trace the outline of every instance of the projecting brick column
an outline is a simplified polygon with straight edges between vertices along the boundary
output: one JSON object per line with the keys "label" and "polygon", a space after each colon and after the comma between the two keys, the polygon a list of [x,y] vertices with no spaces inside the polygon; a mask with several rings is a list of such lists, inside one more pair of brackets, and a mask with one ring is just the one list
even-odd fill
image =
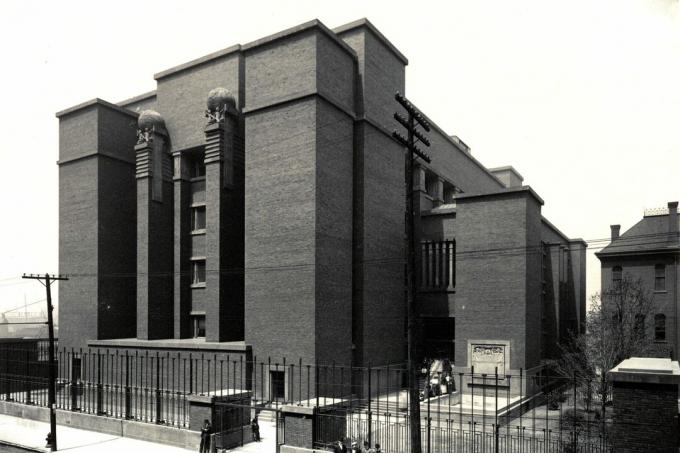
{"label": "projecting brick column", "polygon": [[163,118],[156,111],[146,110],[140,114],[138,121],[138,142],[135,147],[136,159],[137,201],[137,339],[154,339],[171,338],[173,329],[173,213],[172,161],[166,145],[167,135]]}
{"label": "projecting brick column", "polygon": [[190,216],[185,214],[190,210],[191,198],[191,191],[190,174],[187,162],[180,151],[173,152],[174,168],[173,180],[174,190],[174,290],[174,338],[178,339],[191,337],[192,333],[190,316],[191,306],[191,276],[190,272],[191,238],[189,233],[191,229]]}
{"label": "projecting brick column", "polygon": [[609,373],[613,386],[613,426],[611,439],[616,453],[677,452],[678,446],[678,385],[680,381],[680,369],[678,362],[668,359],[632,358],[623,361]]}
{"label": "projecting brick column", "polygon": [[206,296],[205,300],[206,320],[206,341],[222,341],[243,340],[243,168],[243,158],[238,137],[239,118],[233,97],[225,88],[216,88],[209,93],[207,110],[208,124],[205,129],[206,203]]}

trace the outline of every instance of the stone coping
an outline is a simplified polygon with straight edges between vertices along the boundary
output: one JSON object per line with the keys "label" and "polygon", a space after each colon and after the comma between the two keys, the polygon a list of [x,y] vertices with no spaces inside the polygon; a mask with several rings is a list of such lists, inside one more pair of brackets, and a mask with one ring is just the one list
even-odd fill
{"label": "stone coping", "polygon": [[357,20],[335,28],[332,31],[338,35],[340,35],[344,33],[361,27],[365,27],[370,31],[401,61],[404,65],[408,65],[408,59],[366,18],[365,17]]}
{"label": "stone coping", "polygon": [[680,384],[680,366],[677,361],[672,361],[667,358],[644,358],[635,357],[625,360],[608,372],[612,382],[616,382],[650,384]]}
{"label": "stone coping", "polygon": [[454,197],[457,202],[478,198],[501,196],[510,194],[515,194],[524,192],[528,193],[534,197],[541,205],[544,205],[544,201],[530,186],[526,185],[522,186],[507,188],[503,188],[497,191],[483,193],[459,194]]}
{"label": "stone coping", "polygon": [[127,115],[136,118],[138,117],[138,113],[129,110],[122,107],[99,98],[95,98],[65,109],[58,112],[54,115],[58,118],[60,118],[75,112],[99,105]]}
{"label": "stone coping", "polygon": [[186,396],[187,400],[191,402],[210,403],[214,402],[215,400],[224,399],[226,400],[234,397],[241,398],[251,395],[251,391],[243,389],[222,389],[220,390],[210,391],[203,394],[191,394]]}
{"label": "stone coping", "polygon": [[125,339],[95,340],[88,341],[88,346],[92,347],[107,348],[129,348],[152,349],[198,350],[203,351],[228,352],[228,351],[239,352],[245,352],[250,351],[251,347],[243,341],[223,342],[207,342],[203,339],[190,338],[186,339],[141,340],[134,338],[129,338]]}
{"label": "stone coping", "polygon": [[141,94],[135,96],[116,103],[119,107],[127,108],[128,105],[144,100],[154,97],[156,97],[157,91],[153,90],[148,92]]}
{"label": "stone coping", "polygon": [[280,406],[282,412],[286,413],[290,413],[310,415],[314,413],[317,408],[330,407],[343,404],[350,400],[340,398],[322,397],[318,397],[318,407],[317,404],[317,399],[313,398],[306,400],[294,405],[289,404]]}

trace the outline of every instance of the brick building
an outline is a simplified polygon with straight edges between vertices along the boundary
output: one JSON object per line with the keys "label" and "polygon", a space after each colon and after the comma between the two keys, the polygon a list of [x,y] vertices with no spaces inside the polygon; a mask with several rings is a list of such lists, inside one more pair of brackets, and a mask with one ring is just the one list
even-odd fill
{"label": "brick building", "polygon": [[620,234],[621,225],[611,225],[611,243],[596,254],[601,263],[601,288],[603,292],[615,286],[626,275],[636,280],[640,279],[652,296],[656,312],[652,318],[645,321],[647,331],[659,345],[661,350],[669,349],[676,361],[680,334],[678,319],[680,283],[680,245],[678,207],[678,202],[669,202],[666,208],[646,210],[642,219],[624,233]]}
{"label": "brick building", "polygon": [[[105,347],[109,349],[195,351],[280,360],[380,366],[405,361],[404,256],[404,149],[392,138],[395,91],[404,93],[406,58],[366,19],[331,30],[316,20],[244,45],[236,45],[156,74],[157,90],[116,104],[96,99],[57,113],[60,123],[60,271],[73,277],[60,291],[60,345],[68,348]],[[444,132],[432,121],[430,163],[416,169],[417,234],[422,245],[418,258],[419,296],[424,355],[450,356],[461,369],[475,365],[477,371],[535,369],[555,352],[555,343],[570,330],[583,329],[585,305],[585,242],[567,237],[540,214],[543,201],[511,166],[487,170],[461,140]]]}

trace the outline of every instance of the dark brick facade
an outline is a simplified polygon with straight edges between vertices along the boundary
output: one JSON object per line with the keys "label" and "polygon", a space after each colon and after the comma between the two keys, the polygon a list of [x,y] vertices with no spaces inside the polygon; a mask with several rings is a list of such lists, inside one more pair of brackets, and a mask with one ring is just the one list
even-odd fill
{"label": "dark brick facade", "polygon": [[[119,348],[115,338],[155,339],[148,348],[168,351],[170,340],[193,341],[198,320],[205,316],[205,343],[210,347],[243,340],[258,361],[385,366],[405,361],[404,257],[404,150],[392,137],[395,92],[404,92],[406,58],[365,19],[331,30],[316,20],[245,45],[237,45],[155,75],[157,90],[116,105],[97,100],[60,113],[60,272],[75,275],[61,293],[62,346],[78,348],[94,340],[99,347]],[[508,368],[532,368],[555,352],[555,343],[573,326],[582,326],[585,304],[585,243],[569,239],[540,215],[543,201],[514,174],[505,183],[472,156],[467,146],[432,123],[432,164],[417,169],[418,239],[456,242],[455,286],[420,294],[421,317],[452,321],[454,328],[443,333],[453,344],[456,366],[468,368],[469,347],[475,340],[497,340],[507,346]],[[135,111],[156,109],[164,120],[164,130],[150,147],[163,145],[164,172],[135,178]],[[218,86],[228,89],[232,97],[224,122],[209,124],[204,115],[207,93]],[[206,226],[193,232],[191,209],[205,206]],[[196,281],[193,262],[205,260],[205,281]],[[195,160],[205,163],[205,175],[192,175]],[[154,178],[162,177],[162,191],[154,196]],[[145,146],[137,145],[138,158]]]}
{"label": "dark brick facade", "polygon": [[661,453],[678,451],[678,384],[651,384],[618,382],[613,385],[613,393],[614,409],[613,418],[615,422],[612,438],[615,451],[629,453],[646,453],[652,451]]}

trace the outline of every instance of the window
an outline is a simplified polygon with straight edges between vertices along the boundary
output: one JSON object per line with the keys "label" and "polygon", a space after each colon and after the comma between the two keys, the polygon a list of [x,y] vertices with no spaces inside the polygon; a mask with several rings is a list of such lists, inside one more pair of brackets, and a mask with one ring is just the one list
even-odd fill
{"label": "window", "polygon": [[657,264],[655,267],[655,291],[666,291],[665,282],[665,275],[666,271],[665,269],[665,265],[661,264]]}
{"label": "window", "polygon": [[200,284],[204,284],[206,280],[206,263],[204,259],[196,260],[191,262],[192,270],[192,284],[195,285]]}
{"label": "window", "polygon": [[205,315],[197,315],[193,317],[193,338],[205,337],[205,323],[206,325]]}
{"label": "window", "polygon": [[198,178],[205,177],[206,172],[205,165],[201,155],[200,158],[196,158],[191,161],[190,172],[190,176],[193,180],[193,178]]}
{"label": "window", "polygon": [[445,241],[422,241],[421,246],[421,289],[428,291],[453,291],[455,287],[455,253],[456,249],[455,240],[449,240]]}
{"label": "window", "polygon": [[613,288],[618,290],[619,289],[620,289],[622,278],[622,267],[620,266],[615,266],[612,270],[612,280]]}
{"label": "window", "polygon": [[206,206],[197,206],[191,208],[191,232],[201,232],[205,230],[206,222]]}
{"label": "window", "polygon": [[656,314],[654,319],[655,323],[655,341],[662,342],[666,342],[666,316],[663,314]]}

